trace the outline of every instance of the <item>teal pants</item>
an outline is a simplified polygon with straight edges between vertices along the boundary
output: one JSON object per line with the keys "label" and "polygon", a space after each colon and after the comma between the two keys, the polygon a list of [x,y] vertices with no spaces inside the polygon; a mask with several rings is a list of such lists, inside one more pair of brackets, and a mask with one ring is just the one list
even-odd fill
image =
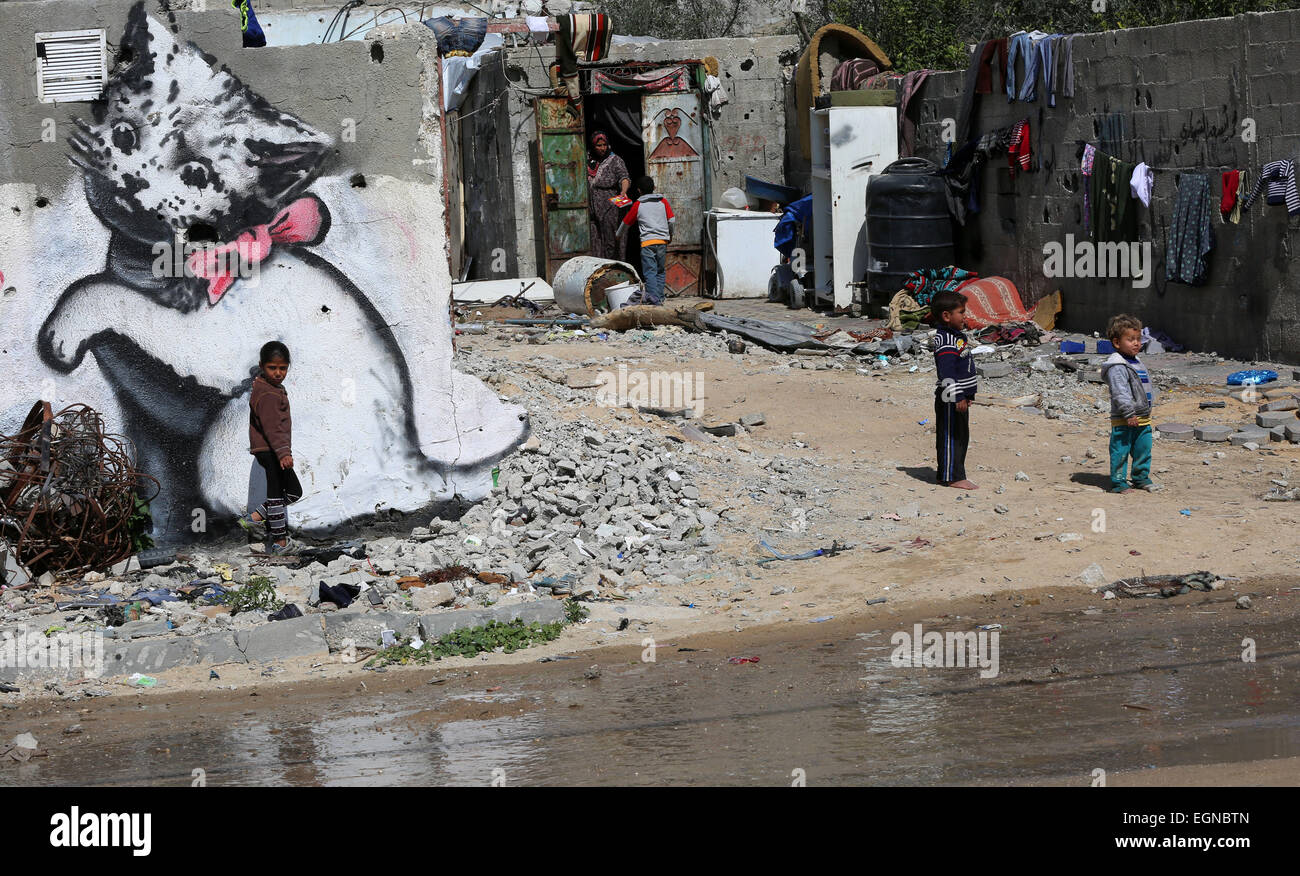
{"label": "teal pants", "polygon": [[1112,427],[1109,446],[1110,452],[1111,474],[1112,487],[1114,491],[1122,491],[1130,486],[1127,474],[1129,456],[1132,458],[1132,487],[1142,487],[1149,483],[1152,455],[1152,429],[1150,425],[1133,427],[1125,425]]}

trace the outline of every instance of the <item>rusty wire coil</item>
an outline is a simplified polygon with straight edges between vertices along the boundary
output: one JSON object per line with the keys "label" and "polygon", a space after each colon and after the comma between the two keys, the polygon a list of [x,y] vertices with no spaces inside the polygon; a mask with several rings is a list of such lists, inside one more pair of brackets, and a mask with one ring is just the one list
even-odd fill
{"label": "rusty wire coil", "polygon": [[36,576],[44,573],[69,574],[104,569],[134,554],[130,521],[136,510],[136,499],[148,503],[159,493],[158,481],[134,468],[134,445],[123,436],[106,433],[101,415],[86,405],[70,405],[54,415],[48,402],[36,402],[17,435],[0,437],[0,536],[8,541],[21,562]]}

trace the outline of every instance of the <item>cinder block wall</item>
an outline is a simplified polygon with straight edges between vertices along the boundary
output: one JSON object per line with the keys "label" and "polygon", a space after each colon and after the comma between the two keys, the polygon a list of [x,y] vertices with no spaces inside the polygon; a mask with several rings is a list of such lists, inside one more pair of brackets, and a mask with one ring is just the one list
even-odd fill
{"label": "cinder block wall", "polygon": [[[1030,119],[1034,171],[1012,181],[1004,158],[994,160],[982,173],[982,212],[960,231],[961,266],[1014,280],[1028,304],[1058,288],[1065,294],[1064,326],[1076,330],[1101,330],[1114,312],[1131,312],[1191,348],[1244,358],[1300,362],[1299,267],[1295,264],[1298,220],[1288,220],[1284,207],[1257,206],[1238,226],[1214,220],[1215,242],[1207,285],[1195,287],[1165,282],[1165,253],[1179,170],[1210,172],[1217,209],[1221,164],[1249,171],[1252,184],[1264,162],[1300,156],[1300,12],[1258,14],[1075,37],[1074,47],[1075,96],[1049,108],[1040,86],[1037,103],[1008,102],[1004,92],[978,96],[971,134]],[[1091,142],[1127,161],[1144,161],[1157,168],[1152,207],[1140,208],[1141,240],[1151,240],[1156,277],[1147,289],[1134,288],[1130,282],[1045,277],[1043,245],[1065,241],[1066,233],[1084,241],[1082,178],[1077,157],[1078,141]],[[958,116],[965,72],[933,75],[923,88],[917,155],[942,163],[946,150],[943,121]],[[1102,143],[1103,123],[1123,131],[1113,142]]]}
{"label": "cinder block wall", "polygon": [[[611,61],[671,61],[717,57],[720,77],[730,101],[712,122],[711,191],[715,203],[728,187],[743,188],[746,174],[782,183],[790,170],[801,166],[787,108],[793,106],[793,71],[798,59],[799,41],[797,35],[759,38],[661,42],[640,46],[615,46]],[[512,89],[503,105],[491,106],[507,86],[505,76],[515,85],[537,89],[548,86],[547,68],[554,60],[554,47],[509,49],[503,75],[498,64],[491,64],[477,76],[463,113],[483,110],[465,125],[490,153],[489,136],[509,142],[513,158],[513,175],[499,177],[490,190],[470,191],[477,173],[466,170],[467,215],[475,216],[475,198],[502,205],[501,217],[493,218],[490,210],[478,212],[487,233],[477,242],[467,229],[467,248],[476,260],[473,275],[486,277],[493,247],[504,246],[511,269],[521,276],[534,276],[542,271],[541,215],[537,194],[536,130],[531,95]],[[502,223],[511,217],[514,222],[513,237]],[[464,158],[469,165],[471,153],[467,148]]]}

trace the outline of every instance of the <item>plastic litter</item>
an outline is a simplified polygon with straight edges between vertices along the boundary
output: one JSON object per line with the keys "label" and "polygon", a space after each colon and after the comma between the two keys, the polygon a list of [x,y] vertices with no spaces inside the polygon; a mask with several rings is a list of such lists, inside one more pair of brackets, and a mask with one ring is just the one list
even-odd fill
{"label": "plastic litter", "polygon": [[826,622],[832,620],[835,616],[823,616],[815,618],[809,620],[809,623],[821,623]]}
{"label": "plastic litter", "polygon": [[799,554],[784,554],[774,549],[764,540],[760,538],[760,545],[773,554],[773,558],[765,558],[758,561],[760,564],[770,562],[774,560],[789,561],[809,559],[824,556],[832,556],[849,549],[835,540],[829,548],[819,548]]}
{"label": "plastic litter", "polygon": [[751,664],[756,664],[760,662],[760,658],[757,656],[735,656],[728,659],[728,663],[735,665],[753,663]]}
{"label": "plastic litter", "polygon": [[1227,385],[1233,386],[1250,384],[1255,385],[1271,382],[1279,379],[1276,371],[1265,369],[1250,369],[1231,373],[1227,378]]}
{"label": "plastic litter", "polygon": [[149,688],[158,686],[159,682],[157,678],[137,673],[135,673],[128,677],[126,683],[131,686]]}
{"label": "plastic litter", "polygon": [[304,616],[302,612],[294,603],[289,603],[278,611],[268,615],[266,620],[271,621],[285,620]]}

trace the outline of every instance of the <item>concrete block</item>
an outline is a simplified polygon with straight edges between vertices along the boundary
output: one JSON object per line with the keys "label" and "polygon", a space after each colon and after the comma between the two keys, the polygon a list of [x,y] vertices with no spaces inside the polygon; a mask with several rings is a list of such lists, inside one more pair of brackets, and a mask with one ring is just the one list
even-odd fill
{"label": "concrete block", "polygon": [[1229,426],[1211,425],[1199,426],[1195,428],[1194,433],[1197,440],[1209,442],[1224,442],[1229,440],[1230,436],[1236,432],[1235,428]]}
{"label": "concrete block", "polygon": [[1269,434],[1268,430],[1257,428],[1248,428],[1229,436],[1229,442],[1235,446],[1242,446],[1248,443],[1257,443],[1269,440]]}
{"label": "concrete block", "polygon": [[103,677],[128,675],[133,673],[154,674],[178,666],[191,665],[198,660],[193,638],[175,638],[169,639],[132,641],[123,643],[105,643]]}
{"label": "concrete block", "polygon": [[323,633],[321,617],[316,614],[269,623],[247,630],[234,632],[236,646],[244,653],[250,663],[283,659],[293,657],[328,656],[329,648]]}
{"label": "concrete block", "polygon": [[1157,425],[1157,430],[1163,439],[1179,441],[1192,441],[1195,436],[1193,427],[1187,424],[1177,423],[1166,423]]}
{"label": "concrete block", "polygon": [[1300,442],[1300,421],[1286,424],[1284,428],[1287,439],[1292,442]]}
{"label": "concrete block", "polygon": [[419,620],[421,633],[425,641],[434,641],[456,630],[485,625],[494,620],[503,623],[521,619],[527,623],[536,622],[544,624],[562,621],[565,616],[565,608],[562,600],[543,599],[500,606],[479,610],[467,609],[422,615]]}
{"label": "concrete block", "polygon": [[424,587],[412,588],[410,592],[412,608],[418,612],[431,611],[441,606],[447,605],[455,601],[456,594],[454,588],[450,582],[440,582]]}
{"label": "concrete block", "polygon": [[1269,430],[1270,441],[1282,441],[1286,440],[1286,426],[1278,426]]}
{"label": "concrete block", "polygon": [[1290,410],[1281,410],[1279,411],[1264,411],[1256,414],[1256,420],[1257,425],[1266,429],[1272,428],[1279,425],[1287,425],[1298,421],[1295,412]]}
{"label": "concrete block", "polygon": [[1014,366],[1006,362],[990,362],[978,364],[976,369],[979,376],[992,379],[1004,377],[1011,375],[1015,370]]}
{"label": "concrete block", "polygon": [[1264,412],[1295,411],[1300,408],[1300,401],[1292,397],[1271,401],[1259,406],[1258,411],[1262,413]]}
{"label": "concrete block", "polygon": [[331,650],[340,650],[344,639],[351,639],[360,646],[370,647],[380,645],[382,629],[393,629],[400,638],[412,638],[418,630],[419,617],[416,613],[400,612],[356,612],[347,611],[324,614],[324,636]]}
{"label": "concrete block", "polygon": [[247,658],[237,645],[234,633],[230,632],[223,632],[201,636],[197,636],[192,639],[195,653],[195,662],[199,664],[213,664],[233,662],[247,662]]}

